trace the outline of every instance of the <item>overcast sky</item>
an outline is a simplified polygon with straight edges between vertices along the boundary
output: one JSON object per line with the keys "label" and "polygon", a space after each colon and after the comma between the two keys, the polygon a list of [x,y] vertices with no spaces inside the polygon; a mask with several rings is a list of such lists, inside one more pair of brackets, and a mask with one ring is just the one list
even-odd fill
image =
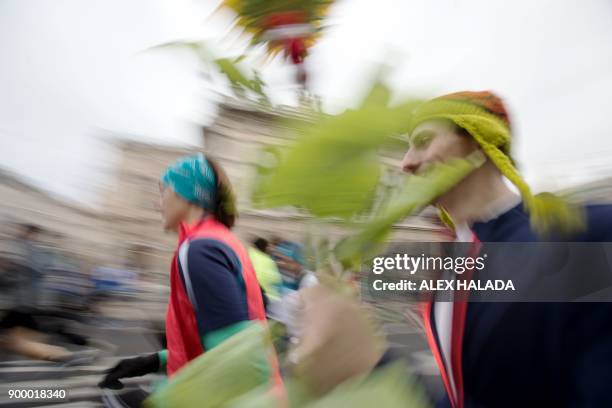
{"label": "overcast sky", "polygon": [[[612,3],[608,0],[559,1],[547,0],[488,1],[484,0],[340,0],[331,13],[327,32],[308,59],[312,89],[323,97],[327,110],[337,111],[356,102],[377,64],[383,61],[393,69],[389,82],[398,95],[434,96],[449,91],[491,89],[503,96],[509,105],[516,131],[516,155],[529,181],[537,187],[557,188],[612,174],[612,132],[608,123],[612,115]],[[197,62],[186,53],[157,50],[142,52],[151,46],[182,38],[208,38],[220,55],[239,55],[246,42],[228,30],[232,15],[223,12],[210,17],[218,2],[198,0],[1,0],[0,5],[0,166],[23,175],[30,181],[60,195],[95,206],[97,193],[114,161],[106,141],[113,133],[158,143],[200,144],[200,133],[195,123],[207,122],[213,115],[212,94],[197,73]],[[277,102],[287,103],[292,101],[292,70],[278,59],[262,67],[263,76]],[[254,65],[264,58],[251,58]]]}

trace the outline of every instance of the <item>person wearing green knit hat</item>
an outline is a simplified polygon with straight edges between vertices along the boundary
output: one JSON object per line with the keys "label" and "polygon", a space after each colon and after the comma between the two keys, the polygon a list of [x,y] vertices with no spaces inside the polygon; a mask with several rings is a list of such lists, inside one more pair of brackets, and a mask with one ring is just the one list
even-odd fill
{"label": "person wearing green knit hat", "polygon": [[[424,325],[430,347],[435,357],[446,391],[437,406],[451,407],[584,406],[612,406],[612,395],[609,391],[609,380],[612,376],[612,303],[578,303],[472,302],[435,299],[422,305]],[[517,170],[512,153],[512,125],[507,109],[499,97],[488,91],[475,92],[465,91],[439,97],[419,105],[410,119],[408,146],[400,167],[408,174],[427,174],[426,170],[434,164],[477,154],[484,160],[462,180],[430,203],[438,208],[444,222],[454,231],[457,241],[472,242],[471,247],[477,255],[487,243],[516,242],[576,242],[583,243],[612,242],[612,205],[573,205],[550,193],[534,195]],[[544,265],[558,265],[549,253],[538,253]],[[511,253],[504,253],[505,264],[521,257]],[[501,270],[518,275],[523,271],[509,268]]]}
{"label": "person wearing green knit hat", "polygon": [[[524,208],[529,215],[532,227],[539,235],[544,236],[555,233],[572,233],[584,228],[584,215],[578,207],[572,206],[550,193],[534,195],[515,167],[515,161],[512,157],[511,147],[512,141],[512,128],[507,109],[500,98],[488,91],[472,92],[465,91],[450,94],[433,99],[418,108],[411,119],[409,131],[411,145],[416,148],[410,150],[411,154],[404,158],[403,168],[409,170],[416,165],[412,161],[422,149],[424,136],[449,130],[464,137],[461,144],[466,148],[479,148],[487,157],[487,167],[495,173],[499,173],[517,189],[522,199]],[[453,221],[441,202],[440,207],[442,220],[452,227]]]}

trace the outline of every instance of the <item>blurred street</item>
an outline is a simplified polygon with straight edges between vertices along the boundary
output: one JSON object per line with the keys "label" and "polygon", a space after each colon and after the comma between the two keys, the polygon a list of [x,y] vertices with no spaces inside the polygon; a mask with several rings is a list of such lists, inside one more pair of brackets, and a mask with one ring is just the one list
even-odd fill
{"label": "blurred street", "polygon": [[[120,357],[161,350],[159,321],[155,322],[144,318],[144,311],[151,308],[151,300],[143,301],[135,299],[127,302],[115,302],[107,305],[109,314],[96,316],[84,316],[81,322],[72,324],[79,334],[89,339],[86,346],[65,346],[75,353],[75,360],[64,363],[46,362],[28,359],[5,353],[0,353],[0,407],[20,407],[44,405],[68,407],[87,407],[102,406],[101,396],[102,391],[97,385],[101,380],[103,371],[113,366]],[[18,402],[14,399],[10,400],[7,395],[7,389],[29,389],[46,387],[68,390],[68,400],[60,402],[48,402],[41,400],[35,403],[29,402]],[[134,387],[140,385],[148,387],[153,377],[149,376],[127,380],[124,384]],[[112,311],[120,311],[121,316],[113,315]],[[54,342],[64,345],[55,337]]]}
{"label": "blurred street", "polygon": [[[34,406],[59,407],[103,407],[102,392],[114,392],[100,389],[97,385],[104,371],[113,365],[122,357],[157,351],[162,348],[159,340],[160,330],[153,325],[162,323],[143,319],[143,311],[155,308],[151,301],[134,300],[119,302],[110,302],[103,308],[108,312],[106,316],[86,318],[78,326],[78,332],[92,341],[85,347],[68,347],[80,355],[75,361],[62,364],[21,358],[4,353],[0,354],[0,396],[0,407],[30,407]],[[383,330],[387,333],[389,345],[395,355],[406,359],[408,369],[419,376],[427,390],[434,393],[441,393],[441,383],[432,357],[422,333],[417,326],[406,323],[388,322],[383,324]],[[8,389],[28,389],[45,387],[62,388],[68,391],[68,400],[60,402],[17,402],[6,397]],[[384,320],[395,320],[403,309],[401,304],[376,306]],[[148,390],[151,384],[158,376],[148,375],[143,377],[125,380],[126,387],[140,387]]]}

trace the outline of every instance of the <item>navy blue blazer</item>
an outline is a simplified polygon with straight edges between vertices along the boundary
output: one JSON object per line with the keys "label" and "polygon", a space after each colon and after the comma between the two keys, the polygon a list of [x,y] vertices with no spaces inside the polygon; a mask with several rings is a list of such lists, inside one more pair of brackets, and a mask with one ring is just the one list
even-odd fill
{"label": "navy blue blazer", "polygon": [[[612,407],[612,303],[507,303],[468,303],[462,349],[462,369],[465,407]],[[481,242],[538,242],[536,234],[531,230],[528,217],[520,204],[495,219],[473,225],[473,231]],[[612,242],[612,206],[586,206],[588,227],[586,232],[575,237],[569,241],[594,242]],[[450,407],[449,397],[445,396],[436,406]]]}

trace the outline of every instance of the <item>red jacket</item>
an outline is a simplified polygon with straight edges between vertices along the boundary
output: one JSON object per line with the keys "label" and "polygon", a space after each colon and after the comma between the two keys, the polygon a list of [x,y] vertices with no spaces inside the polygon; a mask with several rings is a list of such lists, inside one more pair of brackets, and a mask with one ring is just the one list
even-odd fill
{"label": "red jacket", "polygon": [[245,286],[249,319],[265,321],[265,312],[260,288],[253,268],[247,252],[243,245],[231,231],[213,217],[209,216],[192,226],[182,225],[179,232],[179,243],[172,260],[170,281],[171,289],[166,322],[166,329],[168,356],[167,365],[167,373],[169,377],[190,361],[205,352],[199,331],[194,308],[186,292],[185,287],[181,278],[178,263],[178,248],[187,240],[192,240],[198,238],[208,238],[218,240],[231,248],[236,254],[241,264],[242,275]]}

